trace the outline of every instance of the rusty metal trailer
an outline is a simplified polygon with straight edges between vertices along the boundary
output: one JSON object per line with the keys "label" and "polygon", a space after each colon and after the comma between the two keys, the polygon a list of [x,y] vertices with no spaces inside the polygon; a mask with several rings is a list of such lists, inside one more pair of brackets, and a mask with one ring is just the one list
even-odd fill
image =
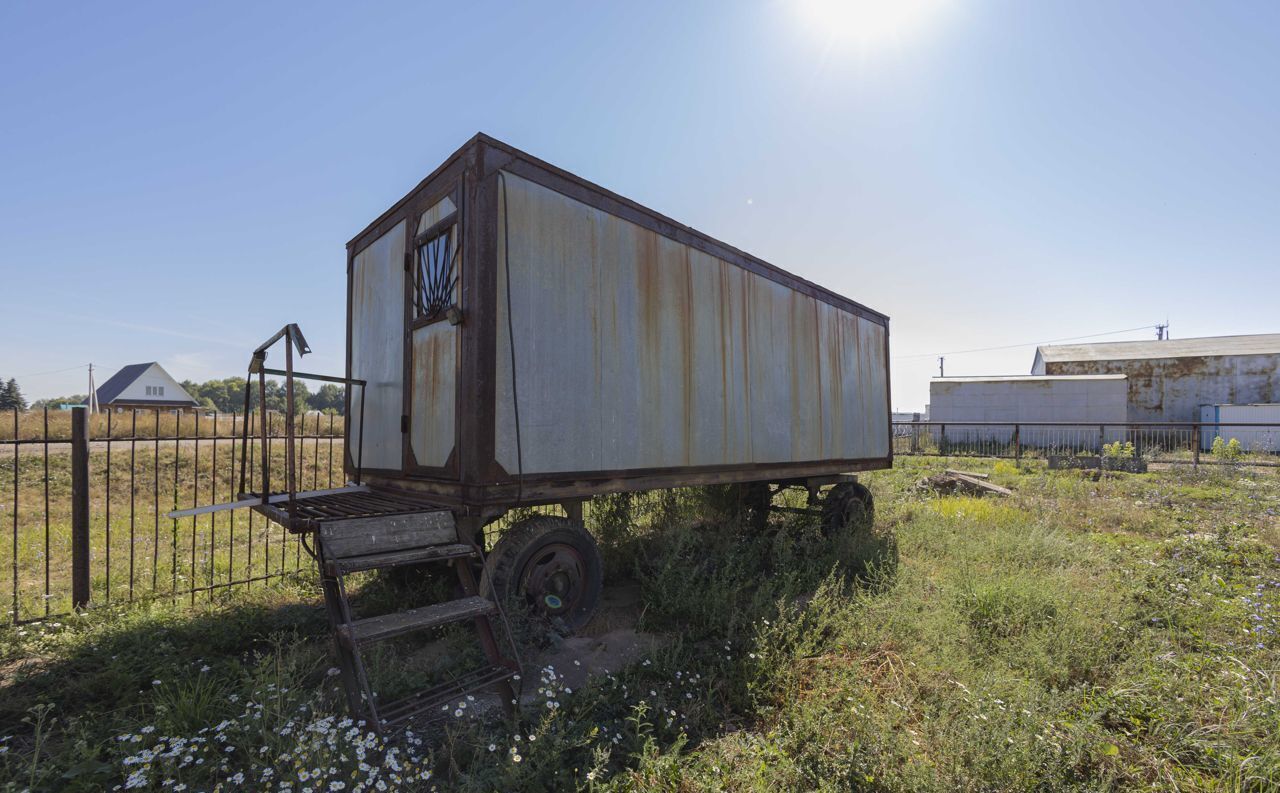
{"label": "rusty metal trailer", "polygon": [[[434,709],[462,685],[503,685],[516,668],[498,649],[489,618],[511,597],[566,631],[589,620],[600,593],[602,570],[595,543],[582,525],[582,501],[601,494],[696,485],[738,485],[748,527],[760,527],[778,488],[798,486],[809,490],[810,509],[838,529],[871,510],[870,495],[850,474],[891,465],[888,317],[485,135],[477,135],[347,244],[347,374],[325,379],[347,384],[346,467],[352,484],[338,491],[297,494],[292,470],[285,472],[285,492],[244,493],[242,502],[313,539],[352,709],[381,727]],[[462,682],[391,706],[376,703],[359,655],[361,644],[458,619],[473,619],[491,664]],[[449,561],[457,570],[463,599],[358,621],[346,599],[345,573],[429,561]],[[308,352],[297,326],[288,326],[256,351],[250,369],[262,390],[266,374],[282,374],[292,391],[294,352]],[[486,554],[483,529],[515,506],[561,503],[568,517],[537,517],[512,525]],[[285,370],[265,368],[267,349],[284,339]],[[270,482],[264,455],[262,482]]]}
{"label": "rusty metal trailer", "polygon": [[368,380],[366,424],[347,449],[363,449],[366,481],[421,492],[468,515],[486,516],[519,503],[545,503],[612,492],[701,484],[790,479],[888,467],[891,463],[887,317],[486,136],[477,135],[348,244],[348,377]]}

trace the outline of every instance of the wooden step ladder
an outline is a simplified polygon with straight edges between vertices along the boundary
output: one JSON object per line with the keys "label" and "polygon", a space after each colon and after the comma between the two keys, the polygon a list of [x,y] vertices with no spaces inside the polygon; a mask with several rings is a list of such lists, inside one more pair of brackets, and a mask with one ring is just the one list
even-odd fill
{"label": "wooden step ladder", "polygon": [[[460,541],[453,513],[446,509],[430,509],[406,513],[320,519],[312,521],[325,602],[342,680],[351,713],[381,733],[398,729],[416,717],[437,718],[454,709],[448,706],[462,696],[486,688],[494,688],[508,716],[513,716],[515,695],[509,681],[519,673],[518,664],[501,654],[490,619],[499,613],[496,603],[479,595],[472,564],[482,556],[477,546]],[[391,703],[380,703],[371,686],[361,651],[367,646],[404,635],[462,621],[472,622],[488,665],[458,676],[442,684]],[[381,570],[424,563],[445,563],[454,567],[463,596],[458,599],[420,606],[388,614],[357,619],[349,601],[346,576],[354,572]],[[509,647],[513,646],[509,632],[503,631]]]}

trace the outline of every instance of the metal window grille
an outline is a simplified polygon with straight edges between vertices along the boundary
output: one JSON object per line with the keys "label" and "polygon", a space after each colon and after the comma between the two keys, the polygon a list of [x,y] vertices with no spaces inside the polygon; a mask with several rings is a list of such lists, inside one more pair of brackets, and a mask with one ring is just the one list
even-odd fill
{"label": "metal window grille", "polygon": [[417,265],[415,277],[415,319],[433,319],[437,317],[454,303],[454,294],[457,282],[459,249],[456,243],[457,224],[452,224],[420,244],[417,249]]}

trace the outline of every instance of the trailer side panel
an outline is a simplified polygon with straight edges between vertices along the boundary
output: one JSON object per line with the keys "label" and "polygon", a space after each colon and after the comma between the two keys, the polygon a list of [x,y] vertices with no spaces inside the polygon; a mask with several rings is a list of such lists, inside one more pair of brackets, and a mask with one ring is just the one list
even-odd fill
{"label": "trailer side panel", "polygon": [[[870,318],[861,317],[523,178],[505,172],[498,217],[495,449],[497,461],[508,473],[542,474],[882,459],[889,457],[886,326]],[[517,445],[513,386],[518,401],[520,437]],[[507,330],[508,270],[511,332]]]}
{"label": "trailer side panel", "polygon": [[351,285],[350,376],[368,381],[364,410],[364,438],[360,437],[359,421],[347,421],[351,454],[362,445],[362,461],[364,469],[402,470],[403,438],[400,425],[403,405],[404,353],[404,311],[405,289],[404,252],[405,230],[402,221],[354,256],[352,263]]}

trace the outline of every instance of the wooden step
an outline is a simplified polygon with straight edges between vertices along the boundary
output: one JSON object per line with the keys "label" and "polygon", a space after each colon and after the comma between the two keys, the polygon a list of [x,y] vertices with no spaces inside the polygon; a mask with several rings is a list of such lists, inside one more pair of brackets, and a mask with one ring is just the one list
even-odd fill
{"label": "wooden step", "polygon": [[476,556],[476,547],[465,544],[448,544],[381,553],[376,553],[329,560],[328,564],[331,574],[393,568],[402,566]]}
{"label": "wooden step", "polygon": [[496,612],[495,603],[478,595],[428,606],[359,620],[336,627],[339,640],[350,645],[357,645],[380,641],[411,632],[439,626],[471,618],[490,615]]}

